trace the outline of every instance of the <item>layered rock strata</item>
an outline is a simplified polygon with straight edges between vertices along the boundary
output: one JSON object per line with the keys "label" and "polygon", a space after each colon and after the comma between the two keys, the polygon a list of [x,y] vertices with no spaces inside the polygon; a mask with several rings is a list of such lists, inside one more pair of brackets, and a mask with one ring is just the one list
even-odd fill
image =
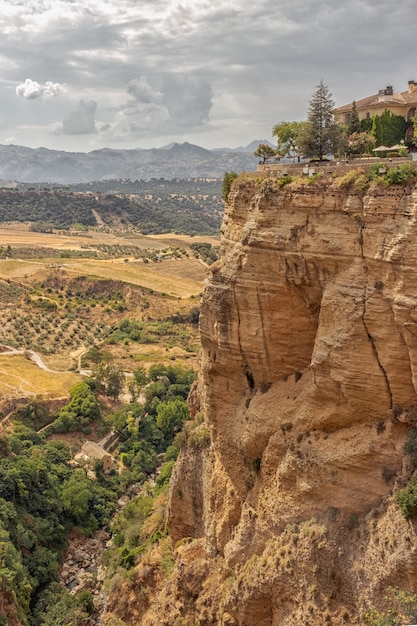
{"label": "layered rock strata", "polygon": [[[393,490],[393,477],[401,474],[404,456],[403,445],[408,426],[398,419],[402,408],[417,404],[417,189],[411,186],[373,187],[361,195],[335,181],[279,187],[277,180],[264,175],[241,176],[229,197],[222,230],[221,260],[211,267],[202,301],[201,324],[202,355],[198,394],[200,408],[211,431],[211,449],[182,455],[172,485],[169,527],[174,540],[185,536],[204,537],[209,556],[221,555],[229,568],[246,562],[253,555],[258,555],[292,523],[302,524],[313,517],[327,516],[331,510],[340,519],[365,516],[389,497]],[[334,549],[345,544],[346,537],[335,535]],[[262,623],[245,618],[241,624]],[[288,623],[272,619],[264,624]]]}

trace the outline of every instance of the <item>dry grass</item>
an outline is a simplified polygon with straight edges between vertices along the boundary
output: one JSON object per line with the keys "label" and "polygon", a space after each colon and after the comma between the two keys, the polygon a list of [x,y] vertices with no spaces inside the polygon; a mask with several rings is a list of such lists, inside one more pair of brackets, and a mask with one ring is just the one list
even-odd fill
{"label": "dry grass", "polygon": [[186,298],[197,295],[201,292],[205,275],[205,267],[195,259],[172,261],[164,261],[155,264],[151,263],[146,264],[141,261],[127,263],[121,260],[72,259],[65,263],[65,268],[68,273],[96,276],[126,282],[181,298]]}
{"label": "dry grass", "polygon": [[80,380],[80,376],[74,373],[62,373],[48,372],[39,368],[37,365],[20,355],[0,355],[0,396],[3,398],[21,396],[28,396],[41,394],[46,394],[50,397],[59,397],[68,395],[69,389]]}
{"label": "dry grass", "polygon": [[45,261],[40,261],[26,260],[22,261],[14,259],[9,260],[0,260],[0,278],[7,279],[23,278],[29,276],[33,276],[38,273],[44,271],[45,265]]}
{"label": "dry grass", "polygon": [[103,349],[110,353],[114,361],[120,364],[125,372],[132,372],[139,367],[145,367],[147,370],[153,363],[162,363],[165,365],[177,364],[187,369],[198,369],[198,359],[197,348],[195,353],[187,351],[178,346],[168,347],[163,343],[155,344],[135,344],[131,343],[129,354],[123,344],[107,345]]}
{"label": "dry grass", "polygon": [[199,236],[177,235],[172,233],[148,236],[137,234],[108,233],[97,230],[79,233],[75,232],[68,234],[31,232],[25,224],[14,224],[9,226],[2,225],[0,229],[0,246],[22,247],[35,246],[63,249],[72,249],[77,250],[92,245],[130,245],[144,248],[161,249],[170,246],[188,246],[192,243],[207,242],[217,246],[220,238],[212,236]]}

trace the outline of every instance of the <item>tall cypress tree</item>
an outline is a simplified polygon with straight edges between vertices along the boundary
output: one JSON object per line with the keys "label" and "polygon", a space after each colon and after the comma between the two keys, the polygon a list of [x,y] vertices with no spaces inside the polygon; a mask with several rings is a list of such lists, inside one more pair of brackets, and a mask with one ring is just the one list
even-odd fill
{"label": "tall cypress tree", "polygon": [[361,131],[361,127],[357,110],[356,103],[357,102],[353,101],[352,106],[349,126],[348,129],[348,135],[349,135],[355,132],[359,132]]}
{"label": "tall cypress tree", "polygon": [[327,85],[321,80],[309,103],[307,123],[304,130],[299,138],[299,144],[305,157],[315,157],[321,160],[326,154],[333,152],[335,146],[337,141],[338,131],[338,127],[334,121],[333,112],[335,104],[330,93]]}

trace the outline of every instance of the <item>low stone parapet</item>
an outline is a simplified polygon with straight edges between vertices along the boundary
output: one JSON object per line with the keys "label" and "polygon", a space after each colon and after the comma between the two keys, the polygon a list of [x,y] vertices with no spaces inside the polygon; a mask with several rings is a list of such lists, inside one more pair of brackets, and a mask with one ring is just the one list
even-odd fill
{"label": "low stone parapet", "polygon": [[406,157],[382,158],[376,157],[362,158],[358,158],[350,160],[343,160],[339,161],[335,160],[318,162],[300,163],[272,163],[258,164],[257,171],[266,174],[282,176],[287,175],[298,175],[303,174],[307,176],[311,176],[318,173],[327,174],[343,174],[349,170],[362,168],[365,172],[369,172],[372,166],[376,164],[382,167],[389,168],[401,165],[407,163],[411,163],[417,167],[417,161],[411,159],[411,155]]}

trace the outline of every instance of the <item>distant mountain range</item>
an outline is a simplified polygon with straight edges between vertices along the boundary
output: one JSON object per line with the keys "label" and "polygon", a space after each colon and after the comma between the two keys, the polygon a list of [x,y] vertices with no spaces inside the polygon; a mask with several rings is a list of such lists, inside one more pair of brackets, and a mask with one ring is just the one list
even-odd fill
{"label": "distant mountain range", "polygon": [[260,143],[270,143],[266,140],[252,141],[248,146],[234,149],[229,148],[210,150],[186,142],[181,144],[175,143],[162,148],[125,150],[104,148],[87,153],[69,152],[39,148],[35,149],[14,145],[0,145],[0,180],[34,183],[50,182],[64,184],[114,179],[148,180],[152,178],[222,178],[225,172],[234,170],[239,173],[256,169],[258,159],[252,155]]}

